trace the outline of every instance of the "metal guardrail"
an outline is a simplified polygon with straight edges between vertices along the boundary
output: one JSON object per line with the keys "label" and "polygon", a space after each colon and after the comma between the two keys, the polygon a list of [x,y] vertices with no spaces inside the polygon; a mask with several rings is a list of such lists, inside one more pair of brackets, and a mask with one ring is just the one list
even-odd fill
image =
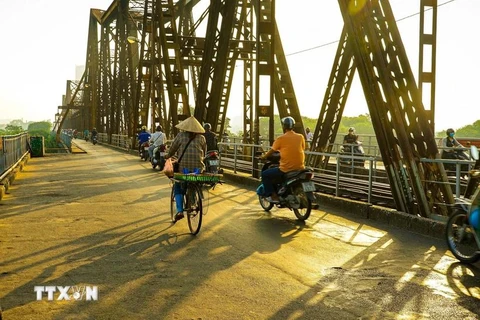
{"label": "metal guardrail", "polygon": [[28,147],[28,141],[29,137],[28,133],[21,133],[16,135],[0,136],[0,179],[2,179],[6,173],[7,173],[29,152]]}
{"label": "metal guardrail", "polygon": [[[319,168],[312,168],[315,173],[314,181],[320,191],[338,196],[352,198],[371,203],[394,207],[394,200],[391,194],[391,189],[382,160],[379,156],[357,156],[352,154],[328,153],[305,151],[306,156],[316,156],[329,157],[329,165],[327,169]],[[219,143],[221,167],[231,170],[235,173],[246,173],[254,177],[260,177],[261,166],[255,155],[257,151],[265,151],[269,149],[259,145],[236,143],[223,143]],[[468,176],[468,171],[461,168],[466,165],[470,168],[474,165],[474,161],[447,159],[421,159],[421,162],[434,162],[448,164],[455,167],[456,171],[446,171],[450,178],[447,183],[452,187],[452,191],[456,197],[461,197],[462,188],[466,187],[468,180],[464,177]],[[354,161],[365,162],[363,166],[356,166]],[[426,183],[444,183],[436,181],[422,181]],[[349,165],[344,165],[341,160],[348,160]]]}
{"label": "metal guardrail", "polygon": [[[370,146],[364,143],[362,145],[365,151],[369,150],[374,151],[373,155],[362,156],[340,153],[340,144],[336,143],[333,148],[336,152],[328,153],[305,151],[307,158],[313,156],[329,157],[329,165],[327,169],[319,168],[312,168],[315,173],[314,181],[319,191],[341,197],[347,197],[370,203],[391,207],[395,206],[390,186],[381,157],[377,154],[378,150],[377,145]],[[258,151],[266,151],[271,147],[265,145],[247,144],[239,142],[219,142],[220,156],[220,164],[222,168],[231,170],[235,173],[244,173],[256,178],[260,177],[262,165],[256,155]],[[466,185],[468,181],[464,178],[469,172],[461,169],[463,165],[473,166],[474,161],[442,159],[421,159],[422,162],[436,162],[455,166],[455,172],[450,172],[450,178],[448,184],[452,187],[452,191],[457,197],[461,197],[461,191]],[[125,135],[112,135],[110,139],[107,134],[99,133],[97,141],[127,150],[131,150],[131,139]],[[363,166],[356,166],[354,160],[364,162]],[[443,183],[434,181],[423,181],[427,183]],[[347,159],[350,164],[343,164]]]}

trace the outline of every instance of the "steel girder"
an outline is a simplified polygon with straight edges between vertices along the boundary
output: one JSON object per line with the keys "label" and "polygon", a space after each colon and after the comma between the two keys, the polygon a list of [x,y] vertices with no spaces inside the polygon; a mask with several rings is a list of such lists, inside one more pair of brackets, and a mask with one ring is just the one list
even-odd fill
{"label": "steel girder", "polygon": [[[313,151],[329,153],[333,147],[347,99],[353,80],[356,68],[354,61],[352,42],[348,40],[347,30],[343,28],[332,69],[316,126],[310,148]],[[326,168],[330,157],[310,156],[307,159],[307,163],[312,166]]]}
{"label": "steel girder", "polygon": [[[423,100],[429,121],[434,132],[435,126],[435,116],[436,74],[436,44],[437,22],[437,0],[420,0],[420,31],[419,38],[420,42],[419,49],[419,89],[422,96],[424,86],[429,87],[429,91],[430,99],[427,101]],[[425,28],[425,16],[427,12],[431,12],[431,28]],[[425,65],[425,51],[430,51],[430,66]],[[429,32],[426,30],[432,30]]]}
{"label": "steel girder", "polygon": [[[420,157],[434,159],[439,156],[432,129],[428,121],[422,101],[388,0],[373,0],[355,3],[347,0],[338,0],[348,35],[352,45],[356,64],[364,91],[385,167],[392,189],[392,193],[398,209],[402,211],[427,217],[432,215],[433,206],[440,205],[453,202],[453,196],[446,183],[446,176],[442,166],[421,164]],[[440,188],[425,182],[430,180],[444,182]],[[433,198],[444,200],[437,203]]]}
{"label": "steel girder", "polygon": [[259,145],[260,129],[260,117],[267,117],[269,120],[268,129],[270,146],[274,142],[274,93],[275,51],[275,33],[276,29],[275,18],[275,0],[260,0],[255,2],[256,20],[256,36],[257,44],[256,49],[256,54],[255,103],[256,110],[255,114],[254,131],[254,142]]}
{"label": "steel girder", "polygon": [[230,41],[233,30],[236,5],[236,1],[220,0],[212,0],[209,10],[208,22],[207,27],[198,90],[196,96],[195,117],[201,121],[210,123],[215,131],[219,131],[221,122],[219,119],[223,118],[224,110],[221,99],[225,91],[229,92],[230,86],[227,69],[229,65],[233,73],[232,64],[229,64],[229,51]]}

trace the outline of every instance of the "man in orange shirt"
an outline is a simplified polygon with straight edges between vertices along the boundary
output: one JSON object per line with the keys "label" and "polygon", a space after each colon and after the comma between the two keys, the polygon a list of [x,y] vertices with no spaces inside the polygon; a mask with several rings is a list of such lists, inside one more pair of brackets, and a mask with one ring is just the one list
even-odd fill
{"label": "man in orange shirt", "polygon": [[264,191],[268,201],[275,203],[279,201],[278,196],[275,191],[273,184],[282,179],[284,174],[290,171],[305,169],[304,160],[305,162],[305,139],[303,135],[294,132],[293,129],[296,120],[289,116],[282,119],[281,121],[284,134],[277,138],[274,142],[271,149],[261,158],[264,159],[268,157],[276,151],[280,152],[280,163],[279,167],[270,168],[262,172],[262,182],[264,186]]}

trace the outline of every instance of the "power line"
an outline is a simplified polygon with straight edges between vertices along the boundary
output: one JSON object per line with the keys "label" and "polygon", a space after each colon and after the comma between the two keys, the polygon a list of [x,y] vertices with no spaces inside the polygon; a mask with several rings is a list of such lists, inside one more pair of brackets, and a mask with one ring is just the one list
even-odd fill
{"label": "power line", "polygon": [[[314,50],[331,45],[339,42],[339,40],[335,40],[337,41],[333,41],[316,46],[305,49],[288,54],[284,55],[287,56],[291,56]],[[420,14],[420,12],[416,12],[418,13],[415,13],[399,19],[395,21],[398,22],[411,18]],[[458,0],[449,0],[445,2],[437,5],[437,8],[442,6],[453,2]],[[431,9],[427,9],[426,11],[433,10]]]}

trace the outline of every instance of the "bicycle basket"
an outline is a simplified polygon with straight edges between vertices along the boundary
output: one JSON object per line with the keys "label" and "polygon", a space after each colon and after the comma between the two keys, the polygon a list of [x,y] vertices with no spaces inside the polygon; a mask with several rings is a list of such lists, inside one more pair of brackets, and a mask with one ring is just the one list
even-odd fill
{"label": "bicycle basket", "polygon": [[183,181],[198,182],[208,182],[206,183],[213,182],[219,182],[223,175],[219,174],[210,174],[206,173],[200,174],[190,174],[174,173],[174,179]]}

